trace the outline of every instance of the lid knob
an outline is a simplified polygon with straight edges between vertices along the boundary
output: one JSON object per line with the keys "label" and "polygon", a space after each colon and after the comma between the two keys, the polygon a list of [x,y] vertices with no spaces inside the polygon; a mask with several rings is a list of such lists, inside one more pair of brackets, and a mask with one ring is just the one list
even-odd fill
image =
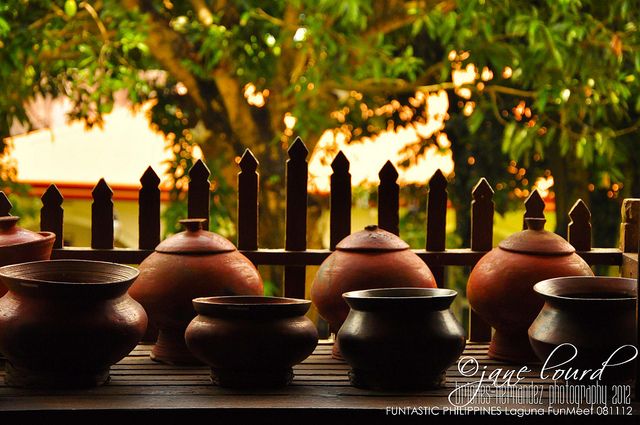
{"label": "lid knob", "polygon": [[0,217],[0,230],[7,231],[12,228],[15,227],[20,218],[17,216],[3,216],[5,217]]}
{"label": "lid knob", "polygon": [[193,218],[189,219],[185,219],[179,220],[179,223],[189,232],[198,232],[198,231],[203,229],[203,225],[206,221],[206,219],[202,218]]}
{"label": "lid knob", "polygon": [[528,230],[542,231],[543,230],[546,222],[545,218],[526,217],[525,219],[525,223],[527,227]]}

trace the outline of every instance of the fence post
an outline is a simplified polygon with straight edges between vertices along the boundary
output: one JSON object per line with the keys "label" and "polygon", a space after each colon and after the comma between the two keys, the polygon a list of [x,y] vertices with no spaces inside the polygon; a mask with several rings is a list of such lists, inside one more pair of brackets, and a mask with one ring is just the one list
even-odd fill
{"label": "fence post", "polygon": [[391,161],[387,161],[379,172],[380,184],[378,190],[378,225],[379,227],[396,235],[399,235],[399,186],[397,183],[398,173]]}
{"label": "fence post", "polygon": [[40,212],[40,227],[41,231],[48,231],[56,234],[56,238],[53,247],[55,249],[63,248],[63,221],[64,211],[62,207],[63,197],[55,184],[51,184],[44,193],[41,198],[42,203],[43,205]]}
{"label": "fence post", "polygon": [[203,229],[208,231],[209,227],[210,199],[210,181],[209,183],[210,170],[200,158],[189,171],[190,182],[188,188],[188,218],[203,218],[206,220],[203,224]]}
{"label": "fence post", "polygon": [[527,229],[526,223],[525,219],[530,217],[533,218],[545,218],[544,213],[545,203],[537,189],[534,189],[524,202],[525,208],[526,210],[523,219],[523,229]]}
{"label": "fence post", "polygon": [[[426,250],[439,252],[445,251],[446,245],[446,224],[447,202],[447,180],[439,168],[432,176],[427,184],[429,188],[427,201]],[[444,277],[444,266],[432,266],[431,269],[437,282],[440,287],[446,287],[446,283]]]}
{"label": "fence post", "polygon": [[340,241],[351,233],[351,205],[352,201],[351,182],[351,174],[349,173],[350,163],[342,151],[340,151],[332,162],[331,166],[333,171],[331,176],[330,203],[330,249],[334,250],[336,246]]}
{"label": "fence post", "polygon": [[113,193],[103,177],[96,185],[92,192],[93,199],[92,208],[92,219],[91,230],[92,234],[91,243],[91,247],[95,249],[113,249],[114,239],[114,225],[113,204],[112,199]]}
{"label": "fence post", "polygon": [[620,250],[626,253],[633,253],[638,252],[638,241],[640,233],[640,199],[632,198],[628,198],[623,201],[622,208],[622,220],[620,232]]}
{"label": "fence post", "polygon": [[5,216],[9,216],[12,208],[13,207],[11,203],[6,194],[2,191],[0,191],[0,217]]}
{"label": "fence post", "polygon": [[[636,275],[636,312],[635,316],[636,322],[636,349],[640,341],[640,241],[638,241],[638,248],[636,252],[636,265],[635,269]],[[640,402],[640,359],[636,358],[636,362],[635,393],[635,400]]]}
{"label": "fence post", "polygon": [[154,249],[160,242],[160,188],[159,190],[160,179],[151,166],[149,166],[140,179],[142,186],[139,192],[139,221],[139,249]]}
{"label": "fence post", "polygon": [[259,202],[258,194],[259,190],[259,175],[257,171],[259,163],[250,150],[246,149],[239,163],[239,166],[241,170],[238,174],[238,205],[237,209],[238,221],[238,248],[244,250],[258,250]]}
{"label": "fence post", "polygon": [[[289,159],[286,164],[286,228],[285,249],[289,251],[302,251],[306,250],[307,241],[306,237],[307,221],[307,198],[308,164],[306,160],[308,154],[308,150],[300,138],[297,138],[288,150]],[[286,297],[297,298],[305,298],[305,286],[306,270],[305,266],[285,266],[284,291]]]}
{"label": "fence post", "polygon": [[592,226],[590,221],[591,217],[591,213],[585,203],[580,198],[573,206],[568,214],[571,220],[568,226],[568,241],[578,251],[587,251],[591,250],[591,244]]}
{"label": "fence post", "polygon": [[[640,235],[640,199],[634,198],[628,198],[623,200],[621,211],[622,217],[620,231],[620,249],[623,253],[623,263],[621,269],[621,276],[636,279],[636,291],[640,295],[640,243],[639,239]],[[635,401],[640,401],[640,360],[636,359],[635,397]],[[635,314],[637,341],[640,341],[640,301],[637,301]],[[634,255],[624,255],[626,254],[636,254]]]}
{"label": "fence post", "polygon": [[[493,199],[494,192],[490,185],[485,178],[481,178],[472,191],[471,214],[471,251],[478,251],[487,252],[492,249],[493,237],[493,222],[495,205]],[[491,327],[478,315],[469,307],[469,340],[473,342],[487,342],[491,340]]]}

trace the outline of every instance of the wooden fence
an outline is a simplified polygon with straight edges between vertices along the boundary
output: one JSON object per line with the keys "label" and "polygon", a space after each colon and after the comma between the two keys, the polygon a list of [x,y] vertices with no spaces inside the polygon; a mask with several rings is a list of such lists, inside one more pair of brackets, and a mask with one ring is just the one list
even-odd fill
{"label": "wooden fence", "polygon": [[[259,206],[258,161],[248,149],[239,163],[238,186],[238,249],[256,265],[280,265],[285,267],[284,280],[284,296],[305,298],[305,265],[320,265],[330,254],[340,240],[351,233],[351,178],[348,159],[340,152],[332,163],[330,211],[330,250],[307,249],[307,205],[308,151],[303,142],[298,138],[289,148],[286,169],[286,233],[284,249],[261,248],[258,239]],[[150,166],[140,179],[139,204],[139,249],[114,248],[114,223],[112,191],[105,180],[101,179],[93,189],[91,248],[63,247],[63,197],[55,185],[51,184],[43,195],[40,223],[41,230],[52,231],[57,235],[52,258],[100,260],[131,264],[138,264],[151,253],[160,240],[160,179]],[[444,285],[444,267],[449,266],[472,266],[492,247],[494,206],[492,188],[485,178],[481,178],[472,191],[471,228],[471,243],[468,249],[446,249],[447,180],[439,169],[428,182],[426,233],[426,248],[413,250],[432,270],[439,284]],[[576,247],[579,254],[591,265],[624,265],[623,252],[637,252],[640,200],[624,200],[621,231],[621,249],[591,247],[590,212],[582,200],[578,200],[569,213],[568,241]],[[399,187],[397,183],[398,173],[391,162],[387,162],[379,172],[380,184],[378,190],[378,226],[395,234],[399,235]],[[210,173],[203,161],[198,161],[189,172],[188,218],[208,218],[210,207]],[[492,330],[471,311],[469,319],[469,338],[473,341],[489,341]],[[535,189],[524,203],[526,208],[525,217],[542,217],[545,204],[539,193]],[[4,193],[0,192],[0,216],[11,214],[11,205]]]}

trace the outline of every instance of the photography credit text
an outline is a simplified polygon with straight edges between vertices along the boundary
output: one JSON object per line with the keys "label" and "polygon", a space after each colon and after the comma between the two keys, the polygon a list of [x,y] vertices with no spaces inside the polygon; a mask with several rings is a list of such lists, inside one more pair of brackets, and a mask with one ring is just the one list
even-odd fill
{"label": "photography credit text", "polygon": [[449,406],[440,407],[424,406],[386,406],[385,415],[399,416],[406,415],[506,415],[522,417],[528,415],[632,415],[631,398],[631,386],[627,383],[610,384],[602,381],[603,372],[631,362],[638,356],[638,349],[632,345],[625,345],[618,348],[596,369],[581,369],[571,366],[572,362],[578,355],[578,349],[572,344],[566,343],[558,346],[541,365],[522,366],[518,369],[504,370],[500,367],[489,371],[487,365],[481,366],[476,358],[468,356],[460,358],[457,365],[457,370],[461,377],[478,379],[470,382],[455,382],[455,387],[448,396]]}

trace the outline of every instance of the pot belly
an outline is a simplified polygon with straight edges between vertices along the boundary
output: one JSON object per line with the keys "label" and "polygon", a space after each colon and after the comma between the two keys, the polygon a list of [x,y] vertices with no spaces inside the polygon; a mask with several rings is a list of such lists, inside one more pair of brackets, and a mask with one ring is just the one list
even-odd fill
{"label": "pot belly", "polygon": [[398,322],[398,312],[386,314],[352,311],[342,327],[338,336],[342,355],[352,367],[352,383],[356,386],[370,388],[390,389],[395,388],[432,388],[441,386],[444,382],[444,372],[461,354],[465,345],[464,331],[450,312],[435,312],[402,318],[402,323]]}

